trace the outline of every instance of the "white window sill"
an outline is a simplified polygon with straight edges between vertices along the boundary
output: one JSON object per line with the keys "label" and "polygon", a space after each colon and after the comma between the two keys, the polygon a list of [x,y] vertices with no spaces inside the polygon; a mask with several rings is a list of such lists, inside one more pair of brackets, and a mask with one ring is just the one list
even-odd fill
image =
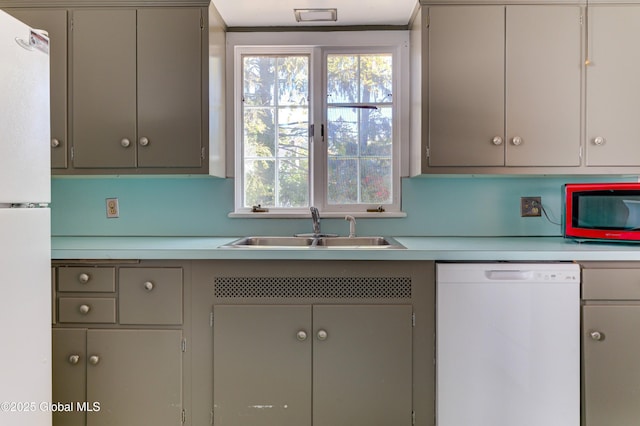
{"label": "white window sill", "polygon": [[[302,218],[306,219],[310,217],[310,212],[300,212],[302,213],[290,212],[283,212],[230,212],[228,215],[229,218],[245,218],[268,219],[287,219]],[[338,218],[342,219],[347,215],[352,216],[355,218],[403,218],[408,215],[404,212],[400,211],[396,212],[364,212],[360,211],[354,212],[346,212],[321,212],[320,216],[322,219],[329,218]]]}

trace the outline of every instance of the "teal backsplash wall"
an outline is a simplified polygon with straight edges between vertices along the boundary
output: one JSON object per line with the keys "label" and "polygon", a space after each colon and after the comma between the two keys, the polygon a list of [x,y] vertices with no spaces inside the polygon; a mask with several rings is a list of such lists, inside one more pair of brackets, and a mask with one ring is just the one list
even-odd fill
{"label": "teal backsplash wall", "polygon": [[[52,235],[57,236],[205,236],[286,235],[310,231],[310,219],[244,219],[227,217],[233,208],[233,180],[199,176],[163,177],[119,177],[53,177],[52,182]],[[456,177],[427,176],[402,179],[402,208],[407,214],[406,218],[357,219],[357,230],[359,235],[427,236],[561,236],[561,227],[548,221],[544,216],[537,218],[520,218],[520,196],[541,196],[543,205],[552,221],[559,223],[561,219],[561,186],[568,182],[637,181],[637,177],[557,177],[540,177],[466,176]],[[323,232],[348,234],[348,225],[343,219],[322,219]],[[105,215],[105,198],[119,198],[120,218],[108,220]]]}

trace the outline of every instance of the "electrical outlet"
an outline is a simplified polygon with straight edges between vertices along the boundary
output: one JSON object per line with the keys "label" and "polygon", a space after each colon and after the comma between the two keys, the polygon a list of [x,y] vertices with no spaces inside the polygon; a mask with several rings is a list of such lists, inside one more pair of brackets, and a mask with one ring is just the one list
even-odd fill
{"label": "electrical outlet", "polygon": [[106,214],[107,218],[118,218],[119,216],[119,207],[118,198],[110,198],[106,199]]}
{"label": "electrical outlet", "polygon": [[521,197],[521,217],[540,217],[542,212],[542,208],[541,197]]}

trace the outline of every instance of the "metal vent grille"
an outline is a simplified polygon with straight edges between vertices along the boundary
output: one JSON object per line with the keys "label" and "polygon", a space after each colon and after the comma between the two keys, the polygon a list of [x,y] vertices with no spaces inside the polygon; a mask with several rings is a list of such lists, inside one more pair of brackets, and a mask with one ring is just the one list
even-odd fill
{"label": "metal vent grille", "polygon": [[376,299],[381,298],[404,299],[411,299],[411,277],[217,277],[214,282],[214,293],[216,298],[361,298]]}

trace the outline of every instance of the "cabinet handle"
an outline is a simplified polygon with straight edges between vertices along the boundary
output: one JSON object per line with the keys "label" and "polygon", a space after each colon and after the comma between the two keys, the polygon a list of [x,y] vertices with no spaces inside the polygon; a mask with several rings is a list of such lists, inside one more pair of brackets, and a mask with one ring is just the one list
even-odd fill
{"label": "cabinet handle", "polygon": [[88,283],[90,279],[90,275],[86,273],[81,273],[80,275],[79,273],[78,279],[80,283],[84,284]]}
{"label": "cabinet handle", "polygon": [[499,146],[500,145],[503,143],[503,138],[499,136],[494,136],[491,141],[493,145]]}
{"label": "cabinet handle", "polygon": [[128,148],[130,145],[130,140],[127,138],[123,138],[120,142],[121,146],[125,148]]}
{"label": "cabinet handle", "polygon": [[139,140],[139,144],[144,147],[148,146],[150,142],[148,138],[146,137],[141,137]]}
{"label": "cabinet handle", "polygon": [[328,338],[328,334],[326,330],[321,329],[317,332],[317,336],[318,340],[323,341],[327,339]]}
{"label": "cabinet handle", "polygon": [[297,332],[296,336],[297,340],[301,341],[301,342],[306,340],[307,339],[307,335],[306,331],[302,330],[301,330]]}
{"label": "cabinet handle", "polygon": [[52,138],[51,141],[51,146],[52,148],[56,148],[60,146],[60,144],[61,144],[59,140],[55,138]]}
{"label": "cabinet handle", "polygon": [[74,365],[78,364],[80,360],[80,356],[76,354],[74,354],[69,356],[68,361],[70,364]]}
{"label": "cabinet handle", "polygon": [[595,137],[593,141],[594,145],[601,146],[605,144],[606,142],[605,138],[600,136],[596,137]]}
{"label": "cabinet handle", "polygon": [[88,314],[91,309],[89,305],[83,304],[84,305],[80,305],[79,310],[80,313],[84,315]]}
{"label": "cabinet handle", "polygon": [[516,135],[513,139],[512,137],[512,143],[514,146],[518,146],[522,144],[523,143],[523,139],[521,137],[517,136]]}
{"label": "cabinet handle", "polygon": [[144,288],[148,291],[152,291],[154,288],[154,283],[150,281],[148,281],[144,283]]}
{"label": "cabinet handle", "polygon": [[595,341],[602,341],[604,338],[604,334],[598,331],[591,331],[590,334],[591,339]]}
{"label": "cabinet handle", "polygon": [[93,355],[89,357],[89,363],[93,365],[97,365],[100,361],[100,360],[99,356],[95,355]]}

